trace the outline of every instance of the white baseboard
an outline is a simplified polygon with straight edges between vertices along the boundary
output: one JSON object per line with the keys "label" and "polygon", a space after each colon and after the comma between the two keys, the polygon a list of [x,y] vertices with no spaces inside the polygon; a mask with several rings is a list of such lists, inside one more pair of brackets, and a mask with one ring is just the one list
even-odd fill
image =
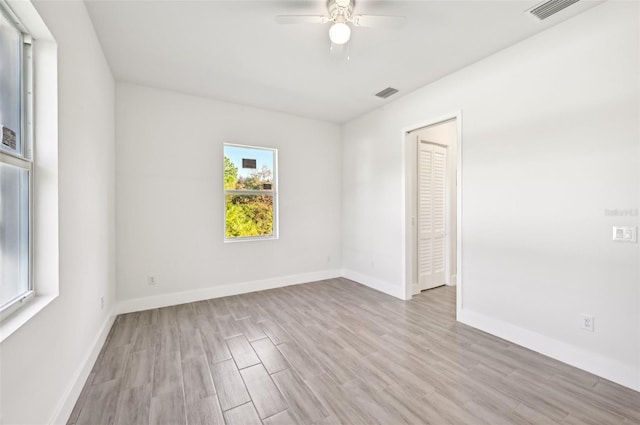
{"label": "white baseboard", "polygon": [[456,286],[457,284],[457,275],[451,275],[450,278],[449,283],[448,281],[447,286]]}
{"label": "white baseboard", "polygon": [[117,310],[118,314],[128,313],[204,300],[277,288],[287,286],[335,278],[342,276],[341,270],[335,269],[287,276],[261,280],[221,285],[194,290],[170,293],[146,297],[123,300],[118,303]]}
{"label": "white baseboard", "polygon": [[[401,285],[394,285],[376,278],[349,270],[340,270],[336,269],[269,279],[217,286],[195,290],[160,295],[149,297],[124,300],[117,304],[106,318],[94,342],[71,380],[68,389],[64,392],[49,424],[64,424],[69,417],[111,328],[117,314],[132,312],[245,293],[334,278],[343,277],[400,299],[406,299]],[[633,367],[548,337],[490,317],[468,310],[460,310],[456,316],[459,321],[468,325],[571,365],[635,390],[640,391],[640,371]]]}
{"label": "white baseboard", "polygon": [[112,308],[105,320],[93,343],[87,352],[83,360],[70,380],[70,384],[66,390],[62,395],[53,414],[49,424],[66,424],[72,412],[76,402],[104,344],[115,319],[115,308]]}
{"label": "white baseboard", "polygon": [[403,300],[407,299],[402,285],[393,285],[385,281],[344,268],[342,276],[346,278],[379,291]]}
{"label": "white baseboard", "polygon": [[640,371],[632,365],[624,364],[618,361],[583,349],[549,337],[485,315],[465,309],[458,312],[457,319],[463,323],[537,352],[565,363],[640,392]]}

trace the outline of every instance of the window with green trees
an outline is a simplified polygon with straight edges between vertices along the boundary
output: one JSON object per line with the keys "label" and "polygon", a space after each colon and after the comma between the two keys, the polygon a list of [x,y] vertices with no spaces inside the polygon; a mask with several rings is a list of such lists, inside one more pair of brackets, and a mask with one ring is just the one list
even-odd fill
{"label": "window with green trees", "polygon": [[224,180],[225,212],[225,240],[277,238],[277,197],[276,178],[277,150],[272,149],[229,144],[224,144]]}

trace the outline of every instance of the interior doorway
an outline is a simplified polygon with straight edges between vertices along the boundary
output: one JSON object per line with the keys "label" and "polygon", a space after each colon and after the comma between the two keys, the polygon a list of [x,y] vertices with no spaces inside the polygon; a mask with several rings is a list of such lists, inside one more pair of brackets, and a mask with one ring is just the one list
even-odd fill
{"label": "interior doorway", "polygon": [[437,121],[431,124],[406,132],[406,166],[407,172],[406,193],[408,221],[407,232],[407,299],[424,290],[444,285],[456,285],[458,274],[458,162],[459,116],[455,115],[451,118]]}

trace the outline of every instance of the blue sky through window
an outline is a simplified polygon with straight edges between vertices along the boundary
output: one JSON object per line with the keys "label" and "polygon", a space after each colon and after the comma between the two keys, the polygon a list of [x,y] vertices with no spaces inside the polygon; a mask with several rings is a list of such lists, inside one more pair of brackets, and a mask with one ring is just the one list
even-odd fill
{"label": "blue sky through window", "polygon": [[253,169],[242,169],[242,159],[256,159],[256,169],[259,170],[265,165],[273,174],[274,164],[274,151],[270,149],[249,148],[237,146],[225,145],[224,148],[224,155],[229,158],[238,170],[238,177],[247,177],[252,173]]}

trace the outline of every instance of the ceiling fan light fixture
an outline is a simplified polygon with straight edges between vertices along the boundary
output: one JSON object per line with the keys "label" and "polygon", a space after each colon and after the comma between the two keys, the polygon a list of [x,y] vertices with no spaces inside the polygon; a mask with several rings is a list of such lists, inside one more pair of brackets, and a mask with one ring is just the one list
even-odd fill
{"label": "ceiling fan light fixture", "polygon": [[348,41],[350,37],[351,31],[350,27],[346,23],[340,22],[335,22],[331,27],[329,31],[329,37],[332,43],[335,44],[340,45],[344,44]]}

